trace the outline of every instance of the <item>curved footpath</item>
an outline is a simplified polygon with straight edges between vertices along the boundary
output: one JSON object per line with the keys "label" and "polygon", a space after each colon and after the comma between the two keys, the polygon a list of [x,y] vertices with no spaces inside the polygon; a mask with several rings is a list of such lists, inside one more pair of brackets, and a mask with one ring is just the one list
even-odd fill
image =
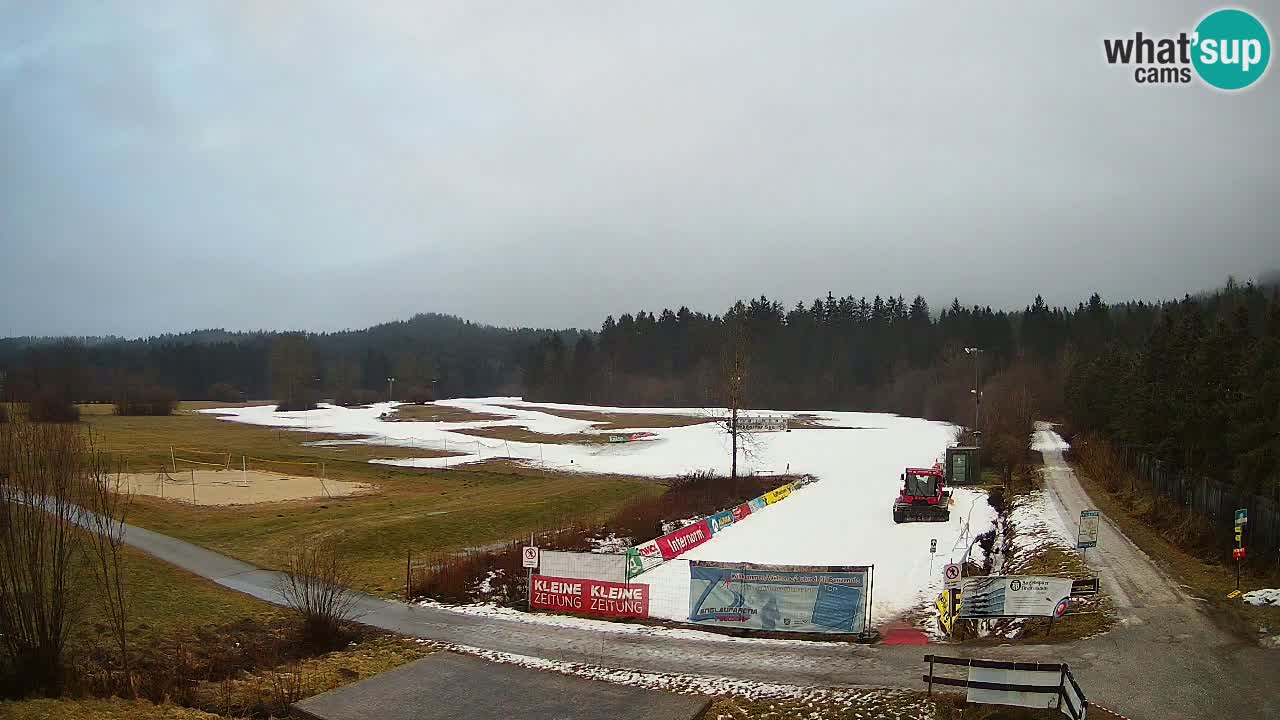
{"label": "curved footpath", "polygon": [[[504,653],[625,670],[684,674],[806,686],[864,686],[921,688],[924,652],[1002,659],[1068,663],[1090,699],[1136,720],[1231,717],[1235,719],[1280,717],[1280,654],[1239,640],[1217,629],[1199,608],[1108,522],[1103,527],[1099,552],[1090,551],[1088,560],[1102,576],[1105,589],[1117,598],[1122,623],[1098,638],[1053,645],[1016,645],[976,648],[957,646],[869,646],[715,640],[556,627],[402,604],[362,595],[358,602],[359,621],[400,634]],[[132,546],[227,587],[280,605],[280,573],[264,570],[168,536],[129,525],[124,539]],[[1046,478],[1068,519],[1087,505],[1087,497],[1059,451],[1045,451]]]}

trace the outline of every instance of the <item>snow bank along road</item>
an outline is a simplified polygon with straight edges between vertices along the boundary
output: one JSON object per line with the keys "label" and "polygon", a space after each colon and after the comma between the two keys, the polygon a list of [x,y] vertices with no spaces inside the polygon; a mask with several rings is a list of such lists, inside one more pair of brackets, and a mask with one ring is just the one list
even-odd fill
{"label": "snow bank along road", "polygon": [[[651,612],[657,616],[684,621],[688,613],[688,560],[810,565],[875,565],[873,619],[876,624],[931,601],[942,583],[939,573],[930,571],[930,539],[939,541],[933,570],[965,550],[957,541],[965,524],[973,536],[989,528],[995,516],[983,493],[957,488],[950,522],[894,525],[890,509],[905,466],[931,466],[954,438],[956,429],[948,424],[884,414],[823,411],[815,414],[824,428],[753,434],[751,454],[739,460],[741,471],[809,473],[820,479],[784,501],[727,528],[684,556],[643,574],[639,581],[651,585]],[[520,425],[546,435],[596,432],[593,422],[556,416],[546,411],[561,409],[625,414],[646,413],[711,417],[706,409],[647,409],[528,403],[512,397],[442,401],[438,403],[505,418],[500,420],[456,422],[385,422],[379,417],[394,407],[389,402],[356,409],[327,406],[308,412],[278,413],[270,406],[208,410],[229,420],[334,433],[372,436],[368,441],[467,453],[459,457],[375,461],[404,466],[436,467],[508,457],[563,470],[665,477],[696,470],[730,471],[729,440],[714,422],[671,428],[650,428],[657,439],[624,443],[546,444],[482,439],[455,431],[468,428]],[[790,415],[773,411],[751,411],[752,415]]]}

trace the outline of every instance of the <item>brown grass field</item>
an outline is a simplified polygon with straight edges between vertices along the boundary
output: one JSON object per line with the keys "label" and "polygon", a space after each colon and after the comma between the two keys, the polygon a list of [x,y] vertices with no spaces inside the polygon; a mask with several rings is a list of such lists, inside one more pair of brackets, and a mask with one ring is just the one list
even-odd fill
{"label": "brown grass field", "polygon": [[443,470],[422,470],[367,463],[371,458],[422,457],[429,453],[407,448],[371,445],[306,446],[302,444],[332,436],[221,421],[210,415],[181,412],[170,417],[119,417],[108,414],[87,415],[84,420],[100,448],[133,473],[153,473],[170,465],[170,447],[283,461],[325,462],[327,480],[375,485],[373,491],[349,496],[225,506],[195,506],[143,495],[134,495],[129,518],[133,523],[192,542],[263,567],[278,568],[290,550],[317,537],[338,536],[354,568],[354,579],[360,589],[388,596],[403,592],[405,555],[479,547],[576,521],[591,521],[610,516],[630,500],[662,493],[663,487],[649,479],[602,475],[555,473],[503,463]]}
{"label": "brown grass field", "polygon": [[539,433],[523,426],[492,426],[494,427],[471,428],[454,430],[453,432],[489,439],[550,444],[596,444],[608,442],[608,434],[584,433],[554,434]]}
{"label": "brown grass field", "polygon": [[459,422],[507,420],[513,416],[471,411],[464,408],[445,405],[427,404],[423,405],[399,405],[391,415],[390,420],[399,422],[412,421],[445,422]]}
{"label": "brown grass field", "polygon": [[531,410],[565,418],[599,423],[595,429],[606,431],[611,430],[682,427],[710,422],[713,418],[697,416],[668,414],[638,413],[611,413],[596,411],[534,407],[525,407],[513,405],[501,405],[512,409]]}

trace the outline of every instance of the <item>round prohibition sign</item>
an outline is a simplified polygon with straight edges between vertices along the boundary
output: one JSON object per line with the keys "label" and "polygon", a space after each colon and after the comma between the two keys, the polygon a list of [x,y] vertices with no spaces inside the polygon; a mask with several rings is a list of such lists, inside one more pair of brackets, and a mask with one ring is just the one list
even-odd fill
{"label": "round prohibition sign", "polygon": [[538,556],[538,549],[532,546],[523,548],[523,558],[526,560],[536,560]]}
{"label": "round prohibition sign", "polygon": [[960,569],[959,565],[952,564],[947,566],[944,571],[944,577],[948,580],[954,580],[960,578]]}

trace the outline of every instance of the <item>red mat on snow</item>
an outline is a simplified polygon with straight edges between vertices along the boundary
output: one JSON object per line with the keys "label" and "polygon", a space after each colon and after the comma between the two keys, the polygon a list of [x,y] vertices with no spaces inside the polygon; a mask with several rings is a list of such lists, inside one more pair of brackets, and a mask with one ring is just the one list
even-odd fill
{"label": "red mat on snow", "polygon": [[926,634],[919,629],[907,626],[892,626],[882,631],[882,645],[926,645],[930,643]]}

